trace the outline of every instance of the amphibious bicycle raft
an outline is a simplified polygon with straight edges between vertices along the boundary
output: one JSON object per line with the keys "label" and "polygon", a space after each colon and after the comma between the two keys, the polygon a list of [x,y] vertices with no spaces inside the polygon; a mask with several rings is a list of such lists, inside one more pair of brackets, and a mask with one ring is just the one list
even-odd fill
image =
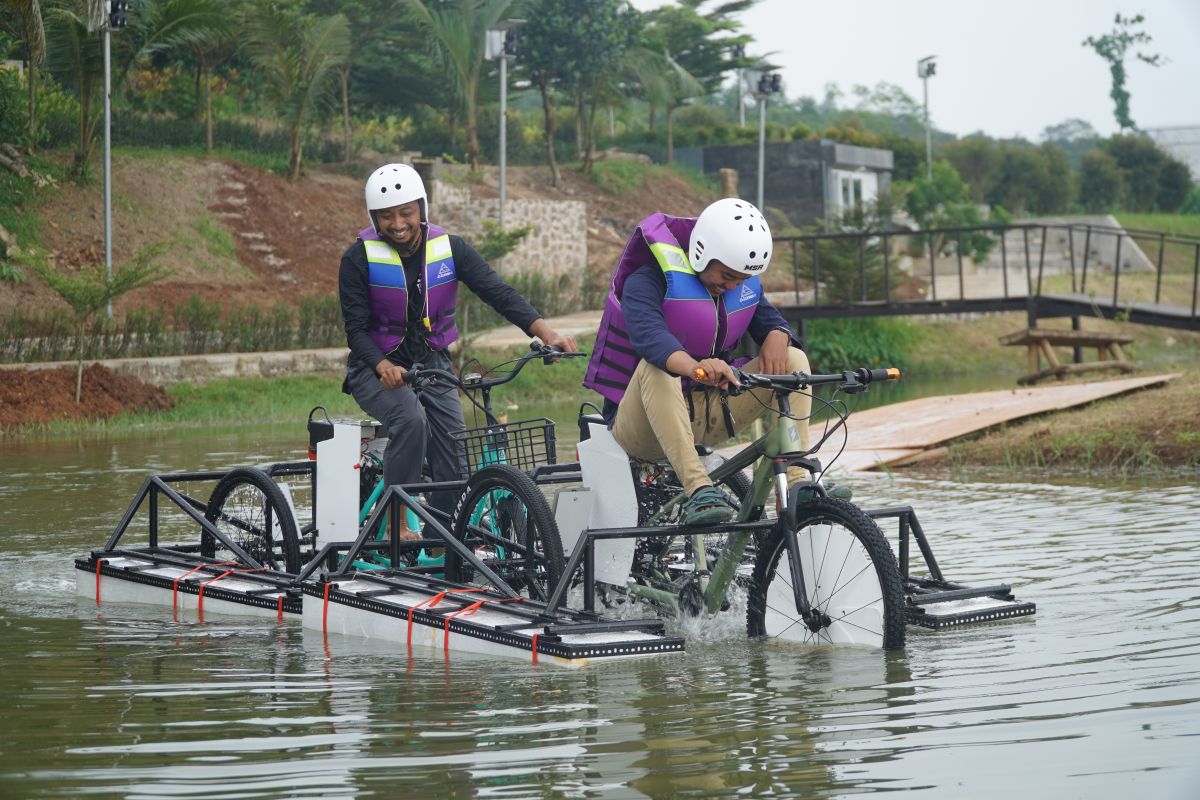
{"label": "amphibious bicycle raft", "polygon": [[[797,624],[806,604],[816,609],[802,623],[816,634],[805,641],[861,641],[835,636],[829,609],[818,597],[822,574],[762,509],[763,497],[745,495],[747,481],[736,456],[720,477],[742,511],[736,523],[684,530],[671,521],[669,495],[678,489],[667,467],[628,460],[592,415],[581,412],[580,462],[556,464],[553,424],[547,420],[502,423],[491,413],[489,390],[509,380],[530,360],[561,355],[534,349],[498,379],[426,371],[426,380],[452,380],[469,393],[483,394],[484,424],[466,431],[461,444],[468,457],[468,473],[459,482],[383,487],[377,479],[382,441],[378,424],[356,420],[334,420],[315,409],[308,422],[311,460],[221,472],[158,474],[146,480],[103,547],[76,561],[79,593],[96,601],[151,602],[168,606],[176,616],[226,613],[300,618],[304,628],[452,651],[504,654],[577,666],[598,659],[682,651],[683,640],[666,634],[662,618],[611,619],[601,615],[633,598],[648,600],[660,611],[692,613],[720,608],[721,601],[705,594],[722,552],[734,574],[730,582],[770,584],[769,602],[782,590],[786,617]],[[854,511],[868,521],[894,520],[897,525],[896,599],[886,604],[899,620],[901,644],[904,623],[933,629],[1032,614],[1035,606],[1014,600],[1008,586],[969,587],[946,581],[911,507]],[[803,509],[852,514],[826,495],[819,462],[808,458],[814,480],[788,500]],[[854,539],[836,536],[845,523],[800,526],[806,540],[834,541],[852,555]],[[396,536],[403,513],[423,528],[422,540],[407,543]],[[458,495],[455,512],[446,515],[426,499],[437,490]],[[858,371],[834,376],[848,392],[865,386],[870,376]],[[925,566],[923,576],[910,575],[910,543],[915,542]],[[773,616],[767,612],[752,633],[773,635]],[[774,548],[769,568],[754,569],[761,548]],[[892,558],[886,540],[871,558]],[[792,585],[815,587],[808,601]],[[869,643],[897,646],[894,624],[890,638]],[[215,485],[203,501],[196,485]],[[719,548],[736,539],[742,552]],[[809,386],[823,376],[802,376]]]}

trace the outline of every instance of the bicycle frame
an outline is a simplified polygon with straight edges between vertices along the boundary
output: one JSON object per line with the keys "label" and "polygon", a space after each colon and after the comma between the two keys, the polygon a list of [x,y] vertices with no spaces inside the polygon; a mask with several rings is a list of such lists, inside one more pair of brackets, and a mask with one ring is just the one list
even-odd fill
{"label": "bicycle frame", "polygon": [[[794,421],[790,419],[790,402],[788,394],[776,392],[776,403],[780,413],[768,432],[708,473],[716,486],[732,475],[754,464],[749,499],[743,503],[733,524],[750,522],[750,517],[763,507],[772,487],[780,499],[780,519],[760,523],[762,527],[772,527],[780,522],[787,507],[787,467],[794,464],[804,465],[818,482],[820,475],[819,464],[794,449],[800,442]],[[701,566],[707,563],[702,533],[692,534],[695,573],[700,583],[705,609],[714,614],[723,603],[754,529],[740,526],[737,530],[731,531],[711,573]],[[806,613],[809,609],[793,533],[788,540],[798,612]],[[639,584],[631,584],[627,587],[632,594],[663,604],[678,606],[678,594]],[[670,500],[646,522],[651,527],[668,516],[673,509],[686,499],[681,493]]]}

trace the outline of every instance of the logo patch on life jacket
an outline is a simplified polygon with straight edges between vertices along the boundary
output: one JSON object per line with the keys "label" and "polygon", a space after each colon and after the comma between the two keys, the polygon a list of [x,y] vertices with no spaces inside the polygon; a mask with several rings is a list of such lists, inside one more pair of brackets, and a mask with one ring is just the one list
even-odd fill
{"label": "logo patch on life jacket", "polygon": [[754,299],[756,298],[757,294],[749,285],[743,284],[739,299],[739,301],[743,302]]}
{"label": "logo patch on life jacket", "polygon": [[450,265],[443,263],[439,269],[436,276],[436,279],[446,278],[452,275],[452,273]]}

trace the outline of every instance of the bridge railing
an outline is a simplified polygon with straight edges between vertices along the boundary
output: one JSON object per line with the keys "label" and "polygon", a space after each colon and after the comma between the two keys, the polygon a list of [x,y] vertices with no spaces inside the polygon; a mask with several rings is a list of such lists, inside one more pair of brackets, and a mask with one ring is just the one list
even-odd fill
{"label": "bridge railing", "polygon": [[[1067,295],[1105,307],[1111,312],[1134,303],[1164,306],[1195,319],[1200,285],[1200,237],[1090,224],[1049,222],[938,228],[916,231],[901,229],[855,231],[776,237],[774,261],[790,265],[792,305],[814,307],[1017,299]],[[778,278],[769,284],[781,290]]]}

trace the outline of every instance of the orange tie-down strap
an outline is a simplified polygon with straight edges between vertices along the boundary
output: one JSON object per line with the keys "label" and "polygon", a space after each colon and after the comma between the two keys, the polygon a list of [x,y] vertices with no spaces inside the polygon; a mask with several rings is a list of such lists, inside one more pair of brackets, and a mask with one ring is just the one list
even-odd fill
{"label": "orange tie-down strap", "polygon": [[[525,598],[519,597],[511,598],[484,598],[468,605],[446,616],[444,620],[444,639],[443,643],[444,651],[449,652],[450,622],[453,618],[472,615],[485,605],[495,603],[514,602],[521,602]],[[411,649],[411,640],[414,611],[420,608],[432,608],[436,606],[450,594],[467,594],[489,591],[485,588],[458,588],[441,591],[428,599],[411,607],[408,613],[406,643]]]}
{"label": "orange tie-down strap", "polygon": [[217,563],[209,563],[201,564],[195,567],[174,579],[172,583],[172,587],[173,611],[177,609],[177,595],[179,583],[201,569],[211,566],[223,567],[235,565],[238,562],[221,562]]}
{"label": "orange tie-down strap", "polygon": [[204,594],[206,587],[233,574],[243,574],[261,572],[266,570],[265,566],[260,568],[234,569],[229,569],[224,572],[201,584],[198,591],[198,613],[199,617],[203,622],[203,606]]}

